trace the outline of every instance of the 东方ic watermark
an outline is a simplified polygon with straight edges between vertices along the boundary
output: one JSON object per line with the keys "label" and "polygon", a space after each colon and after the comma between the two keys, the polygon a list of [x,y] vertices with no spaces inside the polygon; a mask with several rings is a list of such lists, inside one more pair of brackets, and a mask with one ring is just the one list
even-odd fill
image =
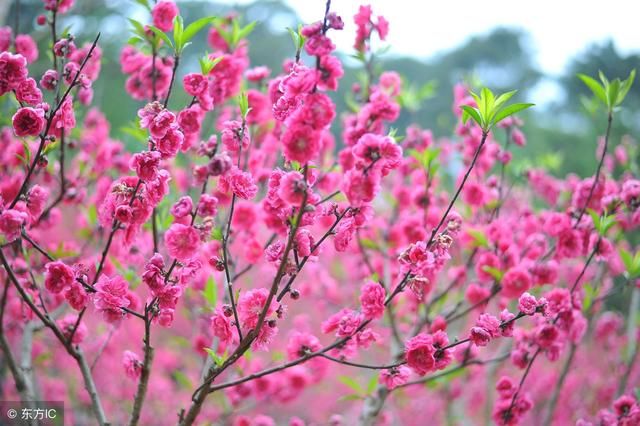
{"label": "\u4e1c\u65b9ic watermark", "polygon": [[36,401],[28,403],[17,401],[0,401],[0,425],[15,426],[31,426],[35,425],[44,426],[64,426],[64,403],[60,401]]}

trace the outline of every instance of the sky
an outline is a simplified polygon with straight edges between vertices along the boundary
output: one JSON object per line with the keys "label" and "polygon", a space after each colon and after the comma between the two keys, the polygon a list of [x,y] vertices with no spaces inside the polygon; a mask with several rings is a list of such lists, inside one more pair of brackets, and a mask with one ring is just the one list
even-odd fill
{"label": "sky", "polygon": [[[390,21],[390,31],[387,43],[391,45],[391,53],[426,58],[456,47],[473,35],[486,33],[498,25],[524,29],[531,34],[531,39],[536,61],[542,70],[551,75],[558,75],[562,72],[570,57],[584,50],[590,43],[612,39],[622,53],[640,52],[638,21],[640,14],[640,0],[537,0],[533,1],[515,0],[483,0],[479,1],[459,0],[370,0],[375,15],[382,14]],[[342,16],[345,22],[345,31],[333,33],[332,38],[340,50],[349,52],[353,43],[354,27],[352,17],[363,2],[359,0],[333,0],[332,9]],[[285,0],[298,14],[305,23],[321,20],[324,12],[325,0]],[[235,0],[228,3],[248,3],[248,0]]]}

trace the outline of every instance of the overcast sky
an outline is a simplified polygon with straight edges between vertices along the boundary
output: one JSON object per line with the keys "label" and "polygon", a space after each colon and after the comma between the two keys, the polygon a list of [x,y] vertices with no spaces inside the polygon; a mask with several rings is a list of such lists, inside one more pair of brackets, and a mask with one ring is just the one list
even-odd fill
{"label": "overcast sky", "polygon": [[[390,22],[390,33],[387,41],[392,47],[391,52],[427,58],[435,54],[457,46],[473,35],[485,33],[496,26],[505,26],[523,28],[531,34],[537,62],[543,70],[551,74],[560,74],[571,56],[583,51],[590,42],[612,39],[621,52],[640,51],[640,31],[637,26],[640,15],[640,0],[543,0],[527,1],[481,0],[477,1],[461,0],[372,0],[367,3],[372,5],[374,14],[383,14]],[[354,0],[333,0],[332,9],[342,16],[346,25],[343,34],[334,33],[332,36],[341,50],[350,51],[354,35],[353,15],[362,1]],[[285,0],[298,14],[305,23],[319,20],[323,16],[325,0]],[[228,3],[247,3],[249,0],[241,0]],[[483,12],[471,5],[481,5]]]}

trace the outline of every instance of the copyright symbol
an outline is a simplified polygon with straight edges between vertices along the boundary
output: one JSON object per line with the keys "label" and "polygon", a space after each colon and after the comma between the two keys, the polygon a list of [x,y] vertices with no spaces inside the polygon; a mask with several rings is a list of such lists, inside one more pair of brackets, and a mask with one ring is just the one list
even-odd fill
{"label": "copyright symbol", "polygon": [[9,419],[15,419],[17,416],[17,411],[14,409],[10,409],[7,411],[7,415]]}

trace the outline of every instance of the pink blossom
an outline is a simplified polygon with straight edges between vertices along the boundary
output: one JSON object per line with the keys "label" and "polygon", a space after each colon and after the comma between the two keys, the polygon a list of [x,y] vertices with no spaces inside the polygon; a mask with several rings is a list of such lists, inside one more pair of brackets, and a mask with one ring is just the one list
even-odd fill
{"label": "pink blossom", "polygon": [[165,109],[157,113],[149,123],[148,127],[150,133],[153,138],[159,139],[163,138],[176,122],[176,116],[170,111]]}
{"label": "pink blossom", "polygon": [[20,83],[27,78],[28,72],[26,66],[27,62],[24,56],[11,54],[10,52],[0,52],[0,95],[1,95],[11,90],[18,88]]}
{"label": "pink blossom", "polygon": [[8,209],[1,212],[0,215],[0,231],[9,242],[13,241],[20,237],[22,225],[29,219],[25,213],[14,209]]}
{"label": "pink blossom", "polygon": [[243,172],[237,168],[233,168],[229,173],[227,177],[230,188],[234,194],[238,197],[246,200],[250,200],[256,196],[258,189],[253,180],[253,177],[248,172]]}
{"label": "pink blossom", "polygon": [[63,291],[64,296],[67,301],[72,308],[77,311],[80,311],[86,307],[89,301],[89,296],[81,284],[77,282],[73,282],[67,289]]}
{"label": "pink blossom", "polygon": [[58,73],[54,70],[47,70],[43,75],[40,81],[40,84],[43,89],[51,91],[55,89],[57,85],[58,81]]}
{"label": "pink blossom", "polygon": [[43,102],[43,97],[42,93],[38,87],[36,81],[32,78],[27,78],[21,82],[18,86],[16,90],[16,97],[18,100],[20,102],[32,105],[37,105]]}
{"label": "pink blossom", "polygon": [[216,216],[217,212],[218,199],[214,196],[207,194],[201,194],[199,202],[197,208],[198,215],[202,217],[212,216]]}
{"label": "pink blossom", "polygon": [[390,390],[394,389],[406,383],[409,379],[411,370],[407,367],[403,365],[389,369],[382,370],[380,374],[380,382],[386,386]]}
{"label": "pink blossom", "polygon": [[144,181],[151,181],[156,179],[158,174],[158,169],[160,164],[161,156],[160,152],[156,151],[145,151],[134,154],[131,160],[130,165],[132,170],[135,170],[138,177]]}
{"label": "pink blossom", "polygon": [[4,27],[0,27],[0,52],[8,51],[10,49],[12,37],[12,31],[11,27],[6,26]]}
{"label": "pink blossom", "polygon": [[94,286],[96,292],[94,298],[94,304],[97,310],[102,313],[105,320],[110,323],[115,323],[124,317],[125,313],[121,308],[127,308],[131,302],[127,299],[128,284],[123,278],[117,275],[110,278],[102,274]]}
{"label": "pink blossom", "polygon": [[[242,293],[238,299],[237,306],[238,313],[243,328],[250,329],[257,325],[259,316],[265,306],[269,293],[268,289],[262,288],[251,290]],[[278,305],[273,299],[267,311],[265,318],[269,318],[275,311]]]}
{"label": "pink blossom", "polygon": [[166,32],[170,31],[173,27],[173,22],[175,17],[178,16],[179,12],[177,5],[173,1],[169,0],[161,0],[160,2],[156,3],[152,11],[153,24],[162,31]]}
{"label": "pink blossom", "polygon": [[207,91],[208,87],[208,81],[206,77],[201,74],[194,73],[190,73],[183,77],[183,84],[185,92],[191,96],[200,96]]}
{"label": "pink blossom", "polygon": [[202,112],[198,106],[193,106],[183,110],[178,114],[177,121],[182,131],[187,135],[196,134],[200,131],[202,116]]}
{"label": "pink blossom", "polygon": [[231,341],[233,337],[233,332],[234,328],[231,324],[230,320],[223,312],[222,308],[216,308],[215,312],[211,317],[211,326],[213,330],[213,334],[221,340],[221,342],[227,343]]}
{"label": "pink blossom", "polygon": [[525,292],[519,297],[518,304],[518,309],[522,312],[527,315],[532,315],[536,312],[537,306],[537,302],[536,298],[529,293]]}
{"label": "pink blossom", "polygon": [[531,287],[531,277],[527,270],[520,266],[509,269],[504,275],[501,282],[502,286],[502,294],[507,297],[512,298],[517,298]]}
{"label": "pink blossom", "polygon": [[318,338],[308,333],[295,331],[291,334],[286,348],[287,352],[287,358],[290,360],[294,360],[307,355],[309,353],[317,352],[322,346]]}
{"label": "pink blossom", "polygon": [[300,172],[294,171],[285,174],[281,179],[278,194],[281,199],[296,206],[300,205],[305,197],[305,193],[307,192],[307,184],[303,176]]}
{"label": "pink blossom", "polygon": [[78,316],[73,314],[68,314],[64,317],[58,321],[58,326],[65,338],[70,339],[72,344],[77,345],[83,342],[88,334],[88,330],[86,325],[82,321],[78,321]]}
{"label": "pink blossom", "polygon": [[58,13],[63,14],[67,12],[74,4],[74,0],[44,0],[44,6],[46,10],[55,11]]}
{"label": "pink blossom", "polygon": [[174,217],[178,218],[182,218],[192,214],[193,208],[193,202],[190,196],[183,196],[175,203],[170,207],[170,212]]}
{"label": "pink blossom", "polygon": [[16,53],[24,56],[27,62],[31,63],[37,60],[39,52],[38,51],[37,45],[31,36],[24,34],[20,34],[15,37],[14,44],[15,42]]}
{"label": "pink blossom", "polygon": [[433,345],[433,337],[429,334],[421,333],[408,340],[405,344],[405,358],[409,367],[420,376],[423,376],[431,371],[435,370],[436,361],[434,357],[436,350]]}
{"label": "pink blossom", "polygon": [[13,127],[15,133],[17,137],[34,136],[38,136],[43,130],[45,126],[45,112],[40,108],[22,107],[14,115],[12,119]]}
{"label": "pink blossom", "polygon": [[155,253],[145,265],[143,274],[142,275],[142,281],[155,293],[161,290],[161,289],[165,284],[164,271],[165,263],[163,257],[159,253]]}
{"label": "pink blossom", "polygon": [[27,193],[27,208],[29,213],[32,217],[37,218],[42,214],[45,208],[45,205],[49,196],[49,190],[42,186],[38,185],[34,185]]}
{"label": "pink blossom", "polygon": [[306,125],[296,125],[288,129],[282,136],[282,142],[284,146],[284,152],[285,158],[289,161],[296,161],[302,164],[306,164],[317,156],[320,149],[320,133],[311,127]]}
{"label": "pink blossom", "polygon": [[164,239],[169,255],[181,261],[187,260],[193,257],[197,252],[201,243],[200,237],[197,231],[194,227],[178,223],[174,223],[165,234]]}
{"label": "pink blossom", "polygon": [[45,279],[44,284],[46,289],[53,293],[60,293],[74,282],[75,276],[73,269],[61,261],[54,261],[46,264],[45,267]]}
{"label": "pink blossom", "polygon": [[127,350],[123,352],[122,362],[124,367],[126,376],[131,379],[136,380],[139,378],[142,372],[142,368],[143,364],[137,354]]}
{"label": "pink blossom", "polygon": [[177,126],[170,126],[166,131],[163,137],[155,140],[156,146],[158,150],[161,154],[162,158],[171,158],[175,156],[178,152],[182,146],[184,141],[184,134],[179,130]]}
{"label": "pink blossom", "polygon": [[246,150],[249,146],[250,141],[249,138],[249,134],[243,127],[242,123],[238,121],[227,121],[223,123],[223,128],[221,134],[221,141],[230,152],[237,152],[240,150]]}
{"label": "pink blossom", "polygon": [[380,284],[372,281],[369,281],[361,287],[360,301],[362,306],[362,312],[366,319],[371,319],[383,317],[384,311],[385,291]]}

